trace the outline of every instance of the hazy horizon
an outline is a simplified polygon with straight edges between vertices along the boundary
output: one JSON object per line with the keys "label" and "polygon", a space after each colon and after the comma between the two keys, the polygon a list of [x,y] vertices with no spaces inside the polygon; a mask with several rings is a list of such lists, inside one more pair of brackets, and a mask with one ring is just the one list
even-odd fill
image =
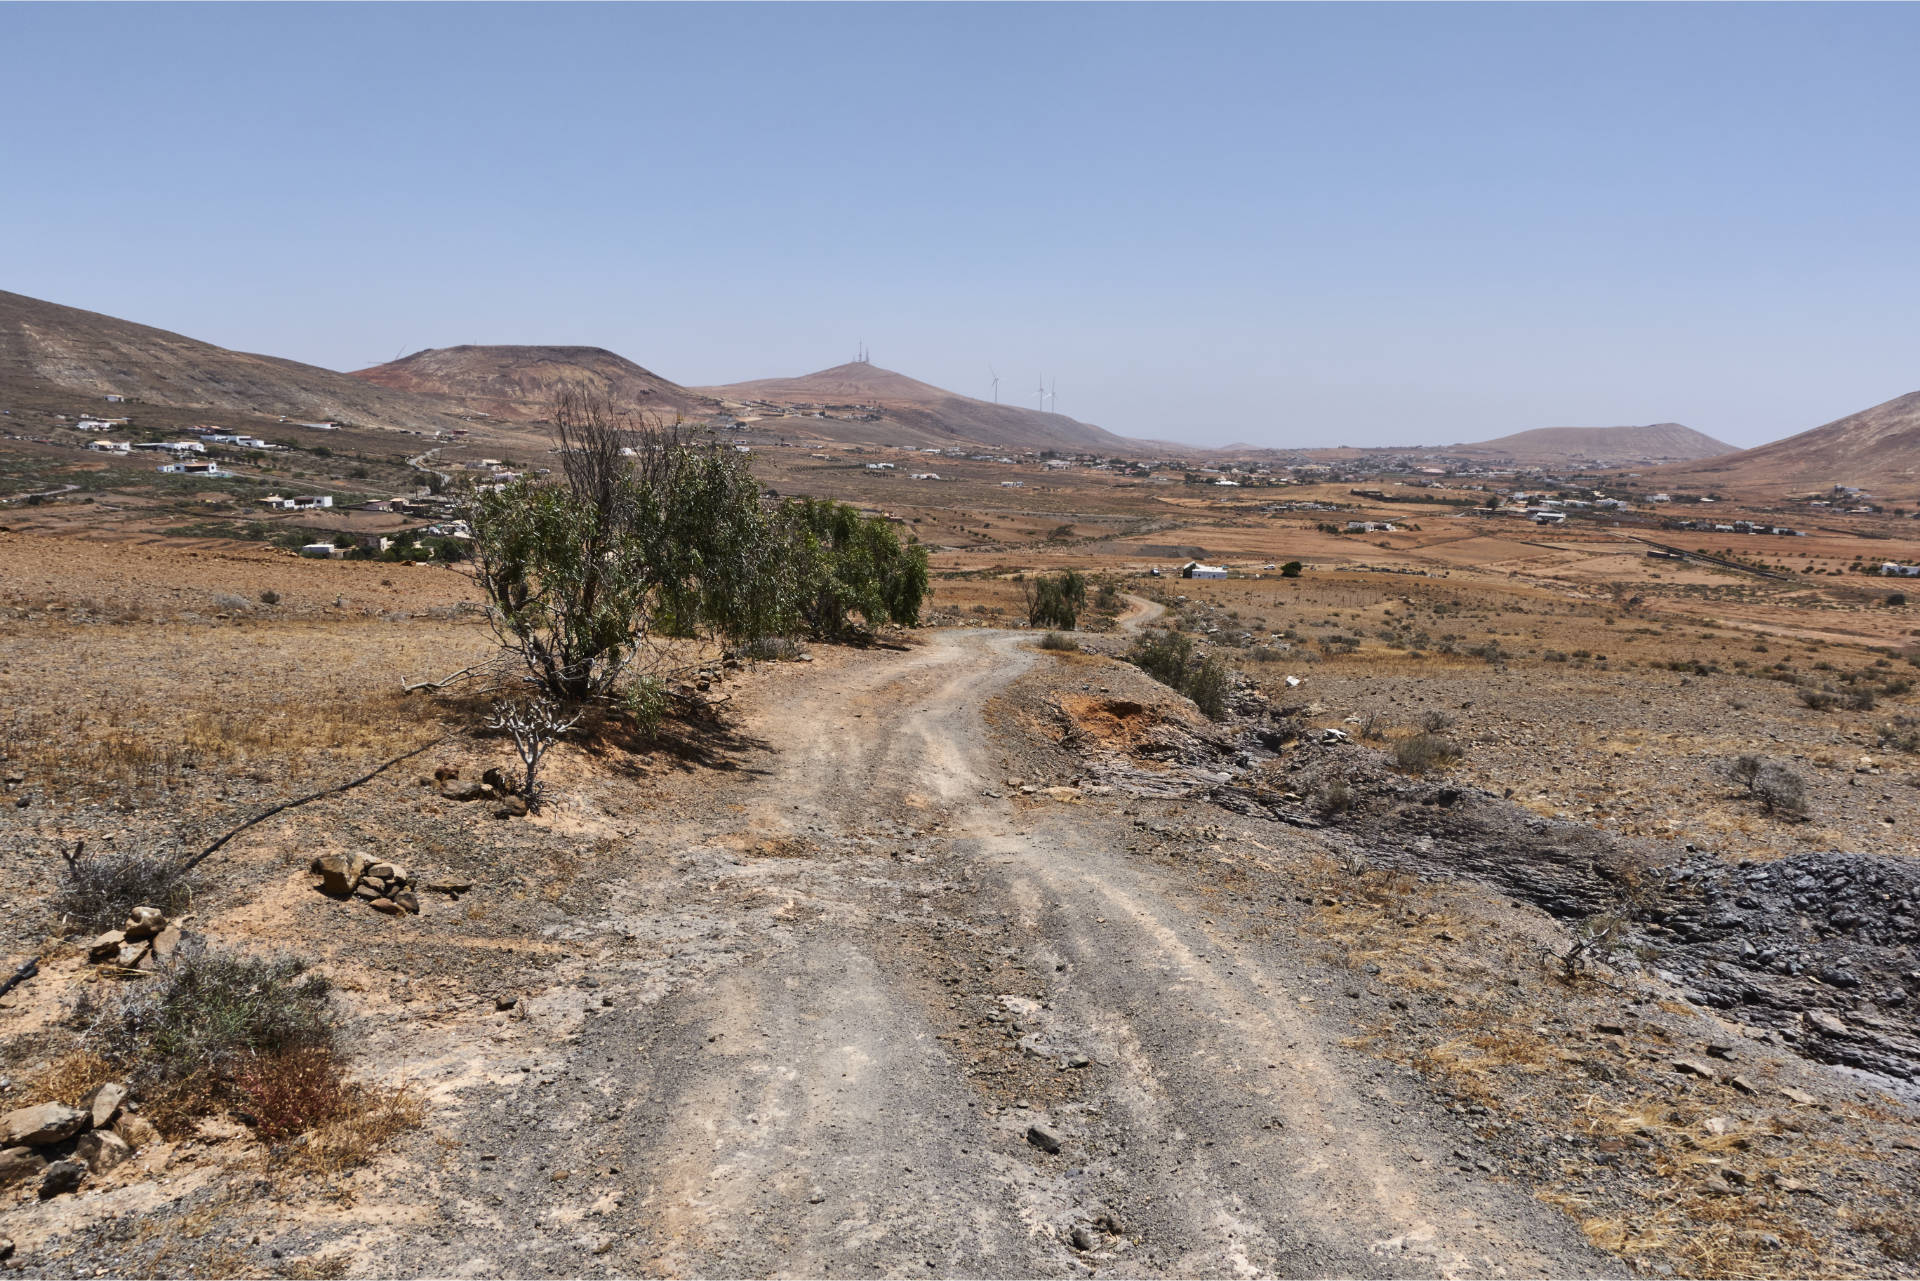
{"label": "hazy horizon", "polygon": [[1538,428],[1677,422],[1742,447],[1789,435],[1916,389],[1914,206],[1920,97],[1904,64],[1920,25],[1912,6],[222,6],[5,6],[0,22],[16,68],[2,288],[251,350],[349,371],[427,347],[506,343],[601,345],[687,386],[801,374],[847,361],[864,341],[875,364],[969,395],[1031,405],[1040,376],[1058,386],[1057,411],[1129,436],[1280,447],[1454,443]]}

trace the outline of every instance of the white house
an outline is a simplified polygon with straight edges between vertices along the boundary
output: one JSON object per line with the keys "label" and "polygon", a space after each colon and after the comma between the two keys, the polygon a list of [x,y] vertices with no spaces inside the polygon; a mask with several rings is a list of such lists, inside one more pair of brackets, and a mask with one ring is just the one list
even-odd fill
{"label": "white house", "polygon": [[1566,513],[1558,511],[1546,510],[1541,510],[1530,513],[1530,519],[1535,523],[1541,525],[1556,525],[1563,524],[1567,518]]}
{"label": "white house", "polygon": [[187,475],[205,478],[232,478],[236,473],[222,468],[214,461],[182,461],[161,466],[157,470],[161,473]]}
{"label": "white house", "polygon": [[176,454],[193,453],[205,454],[205,445],[197,441],[179,441],[177,442],[138,442],[131,445],[132,450],[142,451],[167,452]]}
{"label": "white house", "polygon": [[97,439],[89,442],[85,447],[89,450],[125,454],[131,454],[131,447],[128,442],[105,439]]}
{"label": "white house", "polygon": [[1223,579],[1228,576],[1226,568],[1221,566],[1208,566],[1196,561],[1190,561],[1181,568],[1181,577],[1191,579]]}
{"label": "white house", "polygon": [[301,546],[298,550],[298,554],[303,557],[314,558],[343,558],[345,554],[345,549],[335,547],[332,543],[320,542]]}

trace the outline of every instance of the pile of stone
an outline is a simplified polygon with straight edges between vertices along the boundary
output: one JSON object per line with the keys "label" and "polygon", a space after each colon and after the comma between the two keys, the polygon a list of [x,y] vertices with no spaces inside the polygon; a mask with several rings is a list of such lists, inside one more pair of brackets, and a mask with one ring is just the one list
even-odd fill
{"label": "pile of stone", "polygon": [[121,967],[151,970],[172,956],[183,938],[180,924],[170,921],[159,908],[141,905],[133,909],[124,925],[96,936],[89,944],[89,960],[95,964],[113,964]]}
{"label": "pile of stone", "polygon": [[38,1194],[42,1200],[76,1190],[90,1175],[101,1176],[122,1163],[141,1147],[158,1142],[161,1137],[153,1125],[135,1113],[124,1084],[109,1081],[88,1093],[75,1108],[54,1101],[17,1109],[0,1116],[0,1189],[31,1179],[39,1180]]}
{"label": "pile of stone", "polygon": [[459,766],[440,766],[430,780],[422,779],[422,784],[432,784],[445,799],[461,802],[484,801],[494,802],[493,816],[501,819],[524,816],[529,812],[529,806],[517,787],[502,770],[496,767],[486,768],[479,781],[462,781]]}
{"label": "pile of stone", "polygon": [[320,878],[320,889],[335,898],[361,900],[374,910],[388,915],[419,914],[420,905],[412,875],[402,864],[376,859],[362,853],[320,855],[312,861],[309,871]]}

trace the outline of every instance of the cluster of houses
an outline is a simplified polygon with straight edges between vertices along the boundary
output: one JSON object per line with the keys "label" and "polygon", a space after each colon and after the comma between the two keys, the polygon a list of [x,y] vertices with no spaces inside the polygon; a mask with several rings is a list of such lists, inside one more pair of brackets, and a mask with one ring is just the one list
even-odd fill
{"label": "cluster of houses", "polygon": [[1721,533],[1770,535],[1791,537],[1805,536],[1804,532],[1789,527],[1745,520],[1737,520],[1729,522],[1716,522],[1698,519],[1664,520],[1661,525],[1666,529],[1707,531]]}

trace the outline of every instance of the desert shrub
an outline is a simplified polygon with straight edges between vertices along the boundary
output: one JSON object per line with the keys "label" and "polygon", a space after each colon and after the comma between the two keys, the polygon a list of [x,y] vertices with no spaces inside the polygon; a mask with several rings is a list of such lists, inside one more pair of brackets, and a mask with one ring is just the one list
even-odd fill
{"label": "desert shrub", "polygon": [[1850,688],[1840,697],[1847,709],[1858,711],[1872,710],[1876,705],[1876,692],[1872,687],[1864,684],[1859,684]]}
{"label": "desert shrub", "polygon": [[346,1085],[344,1069],[329,1046],[315,1045],[243,1061],[234,1074],[234,1087],[240,1103],[262,1139],[277,1142],[334,1121],[347,1114],[354,1104]]}
{"label": "desert shrub", "polygon": [[260,592],[258,600],[265,605],[272,606],[279,604],[282,598],[279,592],[272,589],[267,589]]}
{"label": "desert shrub", "polygon": [[1435,708],[1421,713],[1417,723],[1422,731],[1429,734],[1440,734],[1452,727],[1453,721],[1451,716]]}
{"label": "desert shrub", "polygon": [[1564,663],[1569,661],[1569,656],[1565,652],[1549,649],[1542,654],[1544,661],[1552,663]]}
{"label": "desert shrub", "polygon": [[1895,716],[1891,722],[1879,726],[1876,732],[1879,745],[1910,753],[1920,752],[1920,722],[1908,716]]}
{"label": "desert shrub", "polygon": [[1094,598],[1095,609],[1104,612],[1116,612],[1123,606],[1123,596],[1111,582],[1101,584]]}
{"label": "desert shrub", "polygon": [[1280,572],[1283,578],[1299,578],[1303,571],[1302,561],[1294,560],[1282,564]]}
{"label": "desert shrub", "polygon": [[1906,594],[1902,592],[1891,592],[1885,598],[1885,605],[1892,607],[1902,607],[1908,603]]}
{"label": "desert shrub", "polygon": [[1040,640],[1039,647],[1044,650],[1066,652],[1077,652],[1080,648],[1079,642],[1071,636],[1057,631],[1050,631]]}
{"label": "desert shrub", "polygon": [[1232,686],[1232,672],[1216,655],[1208,655],[1191,667],[1183,691],[1210,720],[1224,720],[1228,713],[1227,699]]}
{"label": "desert shrub", "polygon": [[1171,630],[1150,632],[1138,641],[1128,656],[1130,661],[1161,683],[1177,689],[1182,685],[1193,654],[1193,641],[1186,634]]}
{"label": "desert shrub", "polygon": [[1421,732],[1395,742],[1392,754],[1395,765],[1410,773],[1419,774],[1438,768],[1443,768],[1459,760],[1463,753],[1458,743],[1439,734]]}
{"label": "desert shrub", "polygon": [[752,637],[743,641],[736,649],[737,656],[753,661],[790,661],[800,658],[808,652],[806,644],[797,638],[773,635]]}
{"label": "desert shrub", "polygon": [[1766,765],[1765,759],[1755,754],[1742,754],[1727,766],[1727,774],[1733,782],[1742,786],[1749,794],[1753,792],[1756,780]]}
{"label": "desert shrub", "polygon": [[1163,630],[1142,636],[1128,655],[1128,659],[1156,680],[1191,698],[1204,714],[1215,720],[1225,719],[1228,713],[1227,701],[1233,682],[1233,671],[1215,655],[1196,656],[1193,640],[1181,631]]}
{"label": "desert shrub", "polygon": [[51,905],[73,926],[93,933],[114,928],[122,924],[135,906],[153,906],[172,916],[186,909],[192,898],[189,885],[174,859],[130,851],[88,854],[83,843],[66,855]]}
{"label": "desert shrub", "polygon": [[1830,710],[1838,706],[1841,700],[1839,695],[1829,690],[1811,687],[1801,687],[1796,692],[1799,701],[1805,706],[1813,710],[1820,711]]}
{"label": "desert shrub", "polygon": [[1755,777],[1751,790],[1768,813],[1796,818],[1804,816],[1808,810],[1805,779],[1788,767],[1777,763],[1769,763],[1761,769]]}
{"label": "desert shrub", "polygon": [[1355,803],[1353,790],[1346,779],[1337,777],[1323,782],[1312,792],[1313,806],[1322,817],[1330,817],[1348,813]]}
{"label": "desert shrub", "polygon": [[294,957],[256,958],[214,950],[190,939],[146,982],[123,991],[92,1022],[92,1041],[103,1056],[125,1067],[139,1088],[161,1096],[185,1086],[216,1092],[231,1087],[237,1073],[255,1059],[299,1051],[331,1049],[333,1041],[328,982]]}

